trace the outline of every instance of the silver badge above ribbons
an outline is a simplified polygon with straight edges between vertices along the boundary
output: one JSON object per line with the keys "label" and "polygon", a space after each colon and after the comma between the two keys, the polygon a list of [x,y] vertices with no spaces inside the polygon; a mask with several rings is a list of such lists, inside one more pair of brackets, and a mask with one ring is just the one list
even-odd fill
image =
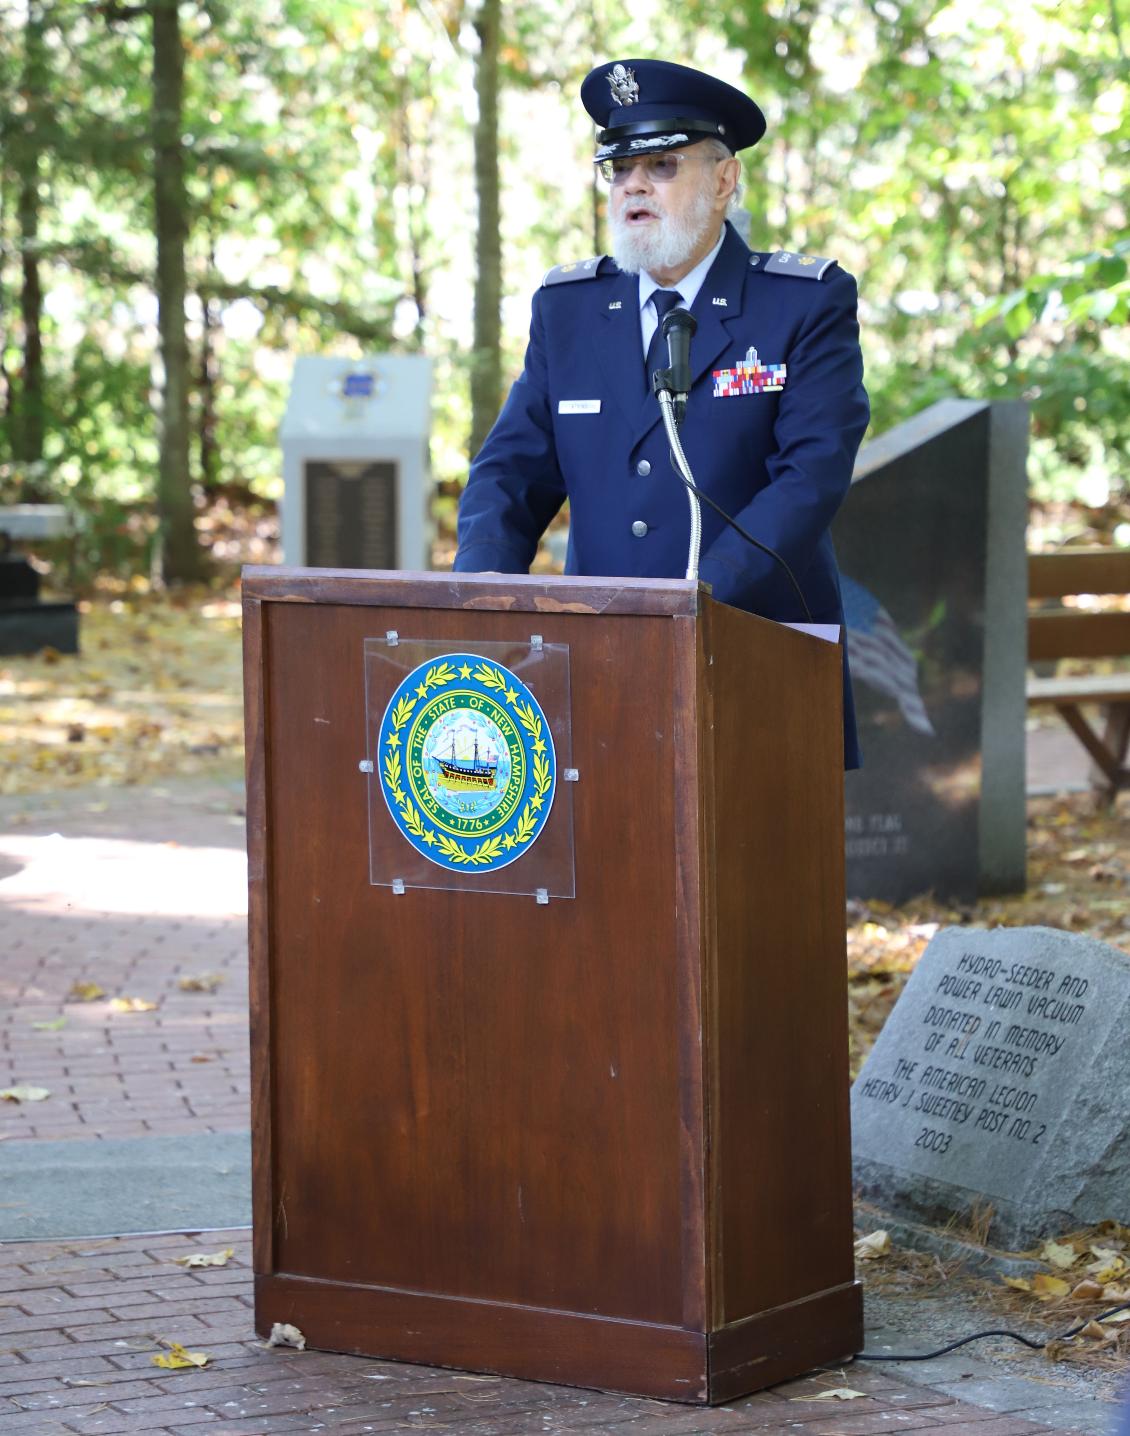
{"label": "silver badge above ribbons", "polygon": [[617,62],[606,77],[611,89],[613,101],[619,105],[626,106],[636,103],[639,98],[639,88],[633,70]]}

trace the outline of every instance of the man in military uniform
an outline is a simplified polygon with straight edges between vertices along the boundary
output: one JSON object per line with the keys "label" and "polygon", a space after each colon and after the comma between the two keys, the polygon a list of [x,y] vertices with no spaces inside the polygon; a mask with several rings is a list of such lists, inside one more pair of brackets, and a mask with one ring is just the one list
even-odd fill
{"label": "man in military uniform", "polygon": [[[609,214],[613,254],[551,269],[534,299],[526,363],[472,468],[460,505],[455,571],[526,572],[546,526],[568,498],[571,522],[566,573],[610,576],[680,576],[685,572],[690,520],[684,488],[674,471],[650,373],[668,364],[658,325],[673,304],[689,308],[698,324],[691,346],[692,383],[681,433],[697,485],[754,537],[782,556],[800,584],[814,623],[844,623],[829,526],[848,489],[856,452],[869,418],[858,335],[855,282],[834,260],[784,252],[751,252],[727,220],[741,174],[736,152],[756,144],[766,131],[763,114],[748,96],[708,75],[668,62],[630,58],[594,68],[581,87],[581,100],[601,131],[595,156],[610,184]],[[777,621],[803,621],[807,616],[784,570],[705,507],[700,574],[717,599]],[[845,665],[845,757],[849,768],[858,762],[849,681]]]}

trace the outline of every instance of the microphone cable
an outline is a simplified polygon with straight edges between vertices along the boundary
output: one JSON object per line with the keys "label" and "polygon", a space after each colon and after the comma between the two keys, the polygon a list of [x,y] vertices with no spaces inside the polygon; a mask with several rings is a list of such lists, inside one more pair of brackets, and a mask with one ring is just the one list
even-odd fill
{"label": "microphone cable", "polygon": [[1082,1331],[1093,1322],[1101,1322],[1122,1311],[1130,1309],[1130,1302],[1125,1302],[1088,1319],[1058,1335],[1037,1341],[1007,1329],[981,1331],[955,1341],[935,1351],[912,1354],[886,1354],[859,1352],[852,1358],[857,1361],[923,1361],[938,1358],[972,1342],[994,1337],[1008,1338],[1037,1351],[1042,1350],[1053,1341],[1061,1341],[1070,1339]]}
{"label": "microphone cable", "polygon": [[701,501],[706,503],[719,517],[752,546],[764,553],[777,563],[787,576],[802,608],[807,623],[814,623],[811,611],[800,586],[789,565],[779,553],[751,535],[709,495],[682,472],[677,463],[673,451],[669,450],[669,459],[672,467],[683,484]]}
{"label": "microphone cable", "polygon": [[[661,388],[671,395],[676,427],[680,429],[690,386],[689,343],[697,328],[697,322],[689,310],[680,305],[669,310],[661,319],[661,333],[668,343],[669,369],[656,369],[652,376],[652,390],[657,396]],[[812,623],[813,617],[803,592],[790,566],[779,553],[751,535],[714,500],[694,483],[688,464],[686,473],[681,469],[673,449],[669,448],[669,460],[677,475],[687,488],[700,502],[704,502],[750,545],[769,556],[785,573],[798,599],[806,621]]]}

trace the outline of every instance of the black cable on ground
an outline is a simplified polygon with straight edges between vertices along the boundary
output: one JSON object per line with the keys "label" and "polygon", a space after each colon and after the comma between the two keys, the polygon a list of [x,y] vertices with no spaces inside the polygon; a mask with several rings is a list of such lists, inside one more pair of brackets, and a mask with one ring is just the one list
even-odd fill
{"label": "black cable on ground", "polygon": [[1017,1341],[1034,1350],[1043,1350],[1052,1340],[1066,1340],[1072,1338],[1093,1322],[1100,1322],[1119,1312],[1130,1309],[1130,1302],[1126,1302],[1088,1319],[1060,1335],[1041,1341],[1032,1340],[1018,1333],[1007,1330],[986,1330],[960,1339],[932,1352],[912,1354],[880,1354],[861,1352],[853,1359],[865,1361],[923,1361],[938,1358],[969,1343],[993,1337],[1003,1337]]}

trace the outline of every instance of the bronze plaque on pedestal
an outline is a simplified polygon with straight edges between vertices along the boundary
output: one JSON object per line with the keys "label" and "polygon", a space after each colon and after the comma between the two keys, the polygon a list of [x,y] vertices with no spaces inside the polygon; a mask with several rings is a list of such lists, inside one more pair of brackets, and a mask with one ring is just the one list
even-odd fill
{"label": "bronze plaque on pedestal", "polygon": [[355,462],[312,460],[305,465],[305,513],[306,559],[310,566],[342,568],[395,569],[400,564],[397,549],[397,464],[389,461]]}

